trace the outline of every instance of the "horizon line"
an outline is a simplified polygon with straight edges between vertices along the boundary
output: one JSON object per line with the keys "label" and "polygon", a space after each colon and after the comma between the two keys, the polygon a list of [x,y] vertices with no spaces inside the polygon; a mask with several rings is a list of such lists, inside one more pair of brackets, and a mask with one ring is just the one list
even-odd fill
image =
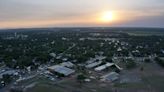
{"label": "horizon line", "polygon": [[64,26],[60,27],[61,26],[57,27],[27,27],[13,28],[0,28],[0,30],[15,30],[19,29],[17,30],[24,29],[51,29],[55,28],[53,29],[57,28],[55,29],[59,28],[63,29],[64,28],[146,28],[150,29],[148,28],[159,29],[164,29],[164,27],[158,27],[144,26],[146,27],[140,26],[114,26],[108,27],[110,26],[103,26],[105,27],[101,26],[96,26],[98,27],[94,26],[79,26],[75,27],[71,26],[67,26],[63,27]]}

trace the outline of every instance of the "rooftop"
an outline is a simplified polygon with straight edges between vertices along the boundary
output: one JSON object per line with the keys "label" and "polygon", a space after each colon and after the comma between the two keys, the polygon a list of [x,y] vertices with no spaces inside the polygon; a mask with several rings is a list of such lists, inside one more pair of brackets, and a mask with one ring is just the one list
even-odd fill
{"label": "rooftop", "polygon": [[113,63],[107,63],[101,66],[96,67],[95,70],[96,71],[101,71],[107,68],[108,67],[112,66],[113,65],[115,64]]}
{"label": "rooftop", "polygon": [[75,70],[62,66],[58,65],[55,65],[47,68],[58,73],[63,74],[66,76],[67,76],[75,72]]}
{"label": "rooftop", "polygon": [[118,78],[119,74],[115,72],[111,72],[111,73],[105,75],[101,77],[102,79],[108,81],[112,81],[110,82],[117,80],[119,77]]}
{"label": "rooftop", "polygon": [[64,62],[60,64],[61,66],[68,67],[73,67],[75,65],[73,63],[69,62]]}
{"label": "rooftop", "polygon": [[94,62],[85,66],[87,68],[92,68],[101,64],[103,62],[101,61],[97,61],[99,62]]}

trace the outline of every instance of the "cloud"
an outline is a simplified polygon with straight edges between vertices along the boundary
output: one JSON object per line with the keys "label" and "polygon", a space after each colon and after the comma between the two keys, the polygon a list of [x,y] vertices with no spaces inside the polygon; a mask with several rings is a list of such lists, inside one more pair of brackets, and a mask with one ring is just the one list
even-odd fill
{"label": "cloud", "polygon": [[[62,23],[66,25],[70,25],[74,26],[76,24],[83,26],[90,23],[94,24],[89,24],[95,26],[98,24],[96,23],[93,23],[96,16],[97,16],[97,14],[105,10],[106,11],[110,10],[115,11],[119,14],[117,14],[119,20],[112,24],[115,25],[124,25],[128,26],[130,24],[128,23],[133,24],[140,25],[140,23],[138,20],[142,21],[143,26],[144,25],[148,25],[149,23],[151,27],[153,24],[152,21],[156,21],[156,24],[153,25],[161,25],[164,24],[161,20],[163,20],[164,12],[164,0],[0,0],[0,24],[6,27],[17,26],[17,27],[21,26],[33,26],[31,27],[47,25],[46,26],[51,25],[49,26],[56,25],[62,25]],[[56,22],[51,22],[54,21]],[[68,22],[71,21],[73,22]],[[36,23],[38,24],[33,24]],[[25,25],[20,25],[23,24]]]}

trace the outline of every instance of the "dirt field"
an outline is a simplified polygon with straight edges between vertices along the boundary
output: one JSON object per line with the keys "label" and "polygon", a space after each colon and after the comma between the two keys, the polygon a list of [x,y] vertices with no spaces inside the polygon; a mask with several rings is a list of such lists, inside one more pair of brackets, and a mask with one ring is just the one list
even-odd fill
{"label": "dirt field", "polygon": [[164,69],[154,63],[143,63],[141,64],[144,68],[142,72],[139,65],[137,68],[130,70],[128,70],[124,69],[120,74],[120,79],[117,81],[113,83],[106,82],[102,82],[99,80],[91,80],[91,82],[79,84],[81,83],[77,82],[75,78],[73,77],[64,79],[58,83],[40,83],[38,84],[34,87],[28,90],[27,92],[65,92],[163,92],[164,88]]}

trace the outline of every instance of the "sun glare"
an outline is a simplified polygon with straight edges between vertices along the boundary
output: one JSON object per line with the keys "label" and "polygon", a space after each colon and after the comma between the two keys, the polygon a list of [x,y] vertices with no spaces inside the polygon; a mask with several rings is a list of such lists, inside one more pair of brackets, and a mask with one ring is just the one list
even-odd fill
{"label": "sun glare", "polygon": [[109,12],[105,12],[103,13],[101,18],[102,22],[111,22],[114,18],[113,12],[111,11],[107,11]]}

